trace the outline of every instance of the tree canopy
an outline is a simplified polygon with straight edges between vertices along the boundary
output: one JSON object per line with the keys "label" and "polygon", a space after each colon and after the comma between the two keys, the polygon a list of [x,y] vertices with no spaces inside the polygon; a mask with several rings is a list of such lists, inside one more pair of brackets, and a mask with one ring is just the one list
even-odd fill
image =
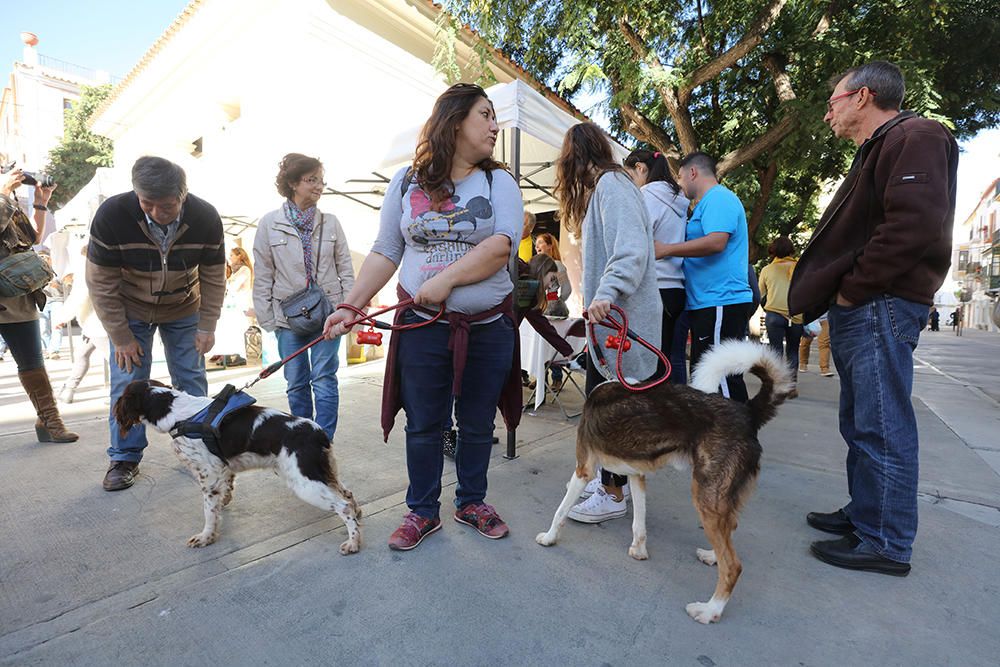
{"label": "tree canopy", "polygon": [[582,92],[599,95],[611,120],[611,131],[628,145],[640,142],[675,157],[700,149],[719,158],[719,173],[750,209],[751,233],[759,244],[780,233],[792,233],[815,222],[817,193],[823,184],[843,173],[855,146],[836,139],[822,121],[830,88],[827,80],[850,67],[877,58],[899,64],[907,79],[905,107],[946,123],[960,139],[1000,123],[1000,61],[994,45],[1000,41],[1000,28],[995,3],[988,0],[733,0],[450,0],[445,6],[451,15],[472,28],[537,78],[570,97]]}
{"label": "tree canopy", "polygon": [[52,196],[55,205],[61,207],[74,197],[93,177],[98,167],[112,165],[113,146],[110,139],[91,133],[87,126],[87,121],[110,93],[112,86],[108,84],[94,87],[83,86],[81,90],[81,97],[64,112],[64,134],[59,144],[50,151],[46,170],[54,179],[58,185]]}

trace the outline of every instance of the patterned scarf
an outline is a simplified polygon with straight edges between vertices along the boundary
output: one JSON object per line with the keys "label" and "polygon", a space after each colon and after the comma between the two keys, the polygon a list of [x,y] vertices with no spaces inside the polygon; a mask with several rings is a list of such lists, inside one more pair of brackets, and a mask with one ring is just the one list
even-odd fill
{"label": "patterned scarf", "polygon": [[298,208],[292,200],[286,200],[283,206],[284,215],[290,222],[297,232],[302,242],[307,283],[311,285],[314,281],[313,270],[313,250],[312,252],[314,218],[317,210],[315,206],[309,208],[304,211]]}

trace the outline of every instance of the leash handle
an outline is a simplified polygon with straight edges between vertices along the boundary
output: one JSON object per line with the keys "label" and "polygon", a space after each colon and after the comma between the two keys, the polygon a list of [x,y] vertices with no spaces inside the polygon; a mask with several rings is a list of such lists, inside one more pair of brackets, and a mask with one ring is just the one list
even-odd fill
{"label": "leash handle", "polygon": [[[349,328],[364,322],[369,322],[371,326],[383,329],[398,331],[413,329],[428,325],[440,319],[445,311],[445,304],[441,304],[437,313],[431,318],[425,321],[404,325],[395,325],[381,322],[373,318],[391,311],[412,306],[413,302],[412,298],[408,298],[394,305],[383,308],[371,313],[366,313],[362,310],[350,304],[343,303],[336,306],[334,310],[343,309],[349,310],[360,316],[346,325]],[[270,365],[261,371],[259,375],[243,387],[240,391],[244,391],[260,380],[268,377],[276,372],[288,362],[324,340],[326,335],[321,335],[288,356]]]}
{"label": "leash handle", "polygon": [[[624,310],[615,304],[611,304],[612,311],[620,315],[621,320],[615,319],[610,312],[604,319],[596,323],[590,320],[588,313],[584,310],[584,317],[587,321],[588,333],[592,350],[600,365],[601,374],[609,379],[613,379],[607,371],[607,363],[595,332],[595,324],[617,331],[617,346],[616,364],[617,380],[628,390],[637,392],[650,389],[668,380],[672,371],[672,367],[669,360],[658,347],[653,345],[628,328],[628,317]],[[662,376],[648,382],[633,385],[626,381],[622,372],[623,355],[629,348],[628,339],[632,339],[654,353],[664,365],[665,371]]]}

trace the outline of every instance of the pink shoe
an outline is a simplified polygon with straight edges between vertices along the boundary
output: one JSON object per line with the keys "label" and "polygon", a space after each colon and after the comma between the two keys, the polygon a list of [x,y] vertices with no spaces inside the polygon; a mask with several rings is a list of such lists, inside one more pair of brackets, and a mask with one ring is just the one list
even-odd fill
{"label": "pink shoe", "polygon": [[509,528],[496,512],[495,508],[488,504],[482,503],[470,503],[456,511],[454,517],[455,521],[474,527],[482,535],[490,539],[500,539],[509,534]]}
{"label": "pink shoe", "polygon": [[390,549],[403,551],[412,549],[419,545],[425,537],[441,529],[441,522],[439,518],[427,519],[411,512],[405,515],[401,524],[390,537],[388,543]]}

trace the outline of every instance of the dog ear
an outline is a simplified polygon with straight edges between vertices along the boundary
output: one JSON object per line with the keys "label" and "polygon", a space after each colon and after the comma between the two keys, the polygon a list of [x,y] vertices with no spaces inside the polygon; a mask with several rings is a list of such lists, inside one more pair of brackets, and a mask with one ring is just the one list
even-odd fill
{"label": "dog ear", "polygon": [[139,423],[143,415],[144,397],[148,387],[148,382],[137,380],[130,383],[116,402],[113,410],[113,414],[119,426],[121,436],[125,437],[130,429]]}

